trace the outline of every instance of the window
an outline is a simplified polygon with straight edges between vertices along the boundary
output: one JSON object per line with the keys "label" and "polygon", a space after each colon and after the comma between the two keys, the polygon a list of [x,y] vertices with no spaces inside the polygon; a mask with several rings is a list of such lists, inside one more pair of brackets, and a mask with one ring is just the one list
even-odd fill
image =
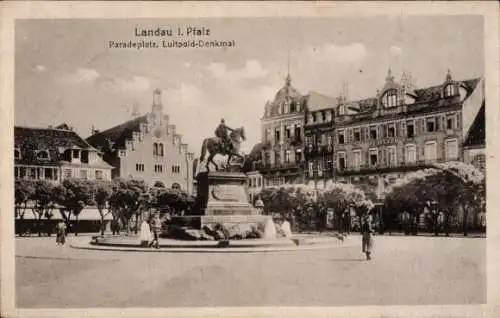
{"label": "window", "polygon": [[296,126],[294,129],[294,135],[296,140],[299,141],[301,140],[301,128],[300,126]]}
{"label": "window", "polygon": [[160,143],[159,146],[159,156],[162,156],[163,158],[164,154],[164,147],[162,143]]}
{"label": "window", "polygon": [[160,164],[155,164],[154,169],[155,173],[163,173],[163,166]]}
{"label": "window", "polygon": [[308,170],[309,172],[309,176],[313,176],[313,168],[314,170],[313,162],[309,162],[309,166],[308,164],[309,168]]}
{"label": "window", "polygon": [[262,180],[259,176],[258,180],[257,178],[258,184],[257,183],[258,187],[261,187],[262,185]]}
{"label": "window", "polygon": [[405,159],[406,163],[415,163],[416,161],[416,146],[414,145],[406,145],[406,157]]}
{"label": "window", "polygon": [[326,115],[325,111],[323,111],[321,112],[322,122],[325,122],[326,120]]}
{"label": "window", "polygon": [[14,158],[16,159],[20,159],[21,155],[20,156],[20,151],[19,149],[15,149],[14,152]]}
{"label": "window", "polygon": [[344,170],[346,167],[346,162],[345,153],[343,152],[339,152],[338,155],[338,161],[337,159],[338,164],[337,166],[339,170]]}
{"label": "window", "polygon": [[446,129],[450,130],[454,129],[454,122],[455,116],[451,115],[447,115],[446,120]]}
{"label": "window", "polygon": [[457,159],[458,157],[458,141],[455,139],[451,139],[453,140],[446,140],[445,144],[446,146],[445,152],[446,156],[446,159],[449,160]]}
{"label": "window", "polygon": [[354,141],[357,142],[361,141],[361,135],[360,128],[354,128]]}
{"label": "window", "polygon": [[330,110],[326,112],[326,121],[330,122],[332,119],[332,114]]}
{"label": "window", "polygon": [[293,101],[290,105],[290,112],[295,112],[296,110],[296,103],[294,102]]}
{"label": "window", "polygon": [[484,170],[486,166],[486,158],[484,154],[478,154],[474,156],[472,162],[473,166],[479,169]]}
{"label": "window", "polygon": [[45,179],[54,180],[55,180],[54,177],[53,168],[45,168],[44,174],[45,178]]}
{"label": "window", "polygon": [[312,113],[312,123],[315,123],[317,120],[317,114],[316,113]]}
{"label": "window", "polygon": [[47,160],[49,159],[49,155],[48,151],[42,150],[43,151],[39,151],[36,156],[37,156],[37,159],[42,160]]}
{"label": "window", "polygon": [[302,161],[301,150],[302,149],[296,149],[295,156],[295,162],[298,163]]}
{"label": "window", "polygon": [[95,173],[95,179],[98,180],[102,180],[103,178],[103,171],[101,170],[96,170]]}
{"label": "window", "polygon": [[81,170],[80,171],[80,178],[83,179],[88,179],[88,171],[83,169]]}
{"label": "window", "polygon": [[291,151],[287,150],[285,153],[285,163],[290,163],[291,161]]}
{"label": "window", "polygon": [[378,163],[378,149],[370,149],[369,152],[369,162],[370,166],[376,166]]}
{"label": "window", "polygon": [[137,165],[136,163],[136,171],[140,172],[144,172],[145,171],[145,167],[144,164],[142,164],[138,163]]}
{"label": "window", "polygon": [[338,143],[340,144],[344,144],[344,130],[339,130],[338,135]]}
{"label": "window", "polygon": [[78,159],[79,158],[79,154],[80,154],[78,149],[74,149],[76,150],[73,150],[73,157],[74,159]]}
{"label": "window", "polygon": [[386,107],[393,107],[397,106],[397,95],[395,90],[391,90],[387,92],[385,96],[385,103]]}
{"label": "window", "polygon": [[327,139],[327,145],[330,146],[332,145],[332,136],[328,136]]}
{"label": "window", "polygon": [[344,105],[340,105],[338,108],[338,112],[339,116],[343,116],[345,113],[345,107]]}
{"label": "window", "polygon": [[357,169],[359,169],[361,166],[361,150],[356,150],[354,151],[353,152],[353,167]]}
{"label": "window", "polygon": [[430,141],[425,143],[424,154],[425,160],[428,161],[435,161],[437,157],[436,141]]}
{"label": "window", "polygon": [[179,172],[180,174],[180,165],[173,165],[172,168],[172,173],[178,174]]}
{"label": "window", "polygon": [[65,178],[72,178],[72,170],[70,169],[64,169],[64,174]]}
{"label": "window", "polygon": [[370,126],[370,139],[374,140],[377,139],[377,127],[375,126]]}
{"label": "window", "polygon": [[397,166],[397,159],[396,146],[390,146],[387,148],[388,160],[388,165],[392,167]]}
{"label": "window", "polygon": [[317,167],[318,171],[318,176],[322,176],[323,174],[323,161],[321,160],[319,160],[317,164],[318,168]]}
{"label": "window", "polygon": [[445,97],[450,97],[455,95],[455,88],[453,84],[448,84],[445,88],[445,92],[444,92]]}
{"label": "window", "polygon": [[395,124],[388,124],[387,132],[387,136],[390,138],[395,137],[396,135],[396,133]]}
{"label": "window", "polygon": [[285,130],[285,138],[291,138],[291,131],[292,131],[291,127],[286,127]]}
{"label": "window", "polygon": [[435,118],[426,118],[426,124],[427,132],[435,132],[436,130],[435,122]]}
{"label": "window", "polygon": [[411,121],[407,121],[407,136],[408,138],[412,138],[415,137],[414,121],[412,119]]}
{"label": "window", "polygon": [[158,156],[159,152],[159,147],[157,143],[154,143],[153,146],[153,154],[154,156]]}
{"label": "window", "polygon": [[280,132],[279,128],[277,129],[275,129],[275,143],[279,143],[280,141]]}
{"label": "window", "polygon": [[119,156],[121,157],[125,157],[126,155],[126,150],[119,150]]}

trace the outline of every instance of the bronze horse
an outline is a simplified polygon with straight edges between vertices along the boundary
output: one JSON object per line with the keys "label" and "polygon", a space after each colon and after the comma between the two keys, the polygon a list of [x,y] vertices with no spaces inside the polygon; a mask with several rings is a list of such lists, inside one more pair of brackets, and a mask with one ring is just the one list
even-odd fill
{"label": "bronze horse", "polygon": [[226,147],[224,147],[222,138],[216,137],[210,137],[203,140],[200,158],[200,164],[204,159],[208,149],[209,155],[206,164],[206,170],[210,172],[209,165],[211,162],[216,168],[216,170],[220,170],[218,166],[213,160],[214,156],[218,154],[228,156],[227,163],[229,164],[232,157],[235,156],[245,160],[245,157],[239,153],[240,149],[241,142],[246,140],[245,132],[243,127],[234,129],[230,134],[229,137],[232,146],[231,151],[227,151]]}

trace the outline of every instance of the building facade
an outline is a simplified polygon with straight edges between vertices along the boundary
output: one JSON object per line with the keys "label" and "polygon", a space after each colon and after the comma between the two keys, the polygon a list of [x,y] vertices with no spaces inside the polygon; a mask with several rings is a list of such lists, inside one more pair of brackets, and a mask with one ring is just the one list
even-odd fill
{"label": "building facade", "polygon": [[306,170],[305,179],[310,185],[320,189],[324,187],[327,180],[332,180],[334,171],[333,158],[334,137],[335,138],[334,130],[335,126],[334,124],[335,110],[339,102],[339,98],[335,98],[314,92],[310,92],[306,97],[306,102],[304,122],[305,132],[304,152],[306,164],[305,165]]}
{"label": "building facade", "polygon": [[248,198],[248,202],[252,204],[254,203],[258,195],[262,190],[264,187],[264,181],[263,176],[258,170],[254,170],[247,173],[247,177],[248,177],[246,186]]}
{"label": "building facade", "polygon": [[89,144],[65,124],[52,128],[40,128],[18,127],[14,127],[14,173],[15,179],[45,180],[58,183],[66,179],[72,178],[94,180],[111,180],[111,172],[112,166],[104,161],[100,152]]}
{"label": "building facade", "polygon": [[304,98],[291,84],[291,78],[289,74],[286,79],[285,84],[276,94],[274,100],[266,103],[264,116],[261,119],[261,132],[263,149],[261,162],[259,170],[263,177],[263,187],[278,186],[287,183],[295,184],[299,183],[303,183],[303,169],[304,157],[303,153],[304,123]]}
{"label": "building facade", "polygon": [[[407,172],[424,168],[435,162],[464,161],[464,131],[469,129],[484,100],[482,78],[455,82],[449,71],[443,83],[432,87],[417,89],[403,80],[397,84],[389,70],[385,84],[376,97],[359,101],[347,101],[337,106],[335,121],[335,142],[333,158],[335,165],[335,181],[348,182],[358,185],[366,192],[373,192],[368,195],[380,202],[384,196],[384,189]],[[350,114],[346,112],[346,108],[358,110]]]}
{"label": "building facade", "polygon": [[140,179],[152,186],[157,182],[161,182],[167,187],[181,188],[189,193],[193,193],[193,166],[194,154],[188,151],[188,145],[183,143],[181,135],[176,132],[176,126],[169,122],[169,116],[163,112],[163,106],[161,98],[161,91],[157,89],[153,93],[152,111],[145,115],[137,117],[131,120],[101,132],[95,131],[86,141],[103,152],[105,160],[114,167],[112,177]]}

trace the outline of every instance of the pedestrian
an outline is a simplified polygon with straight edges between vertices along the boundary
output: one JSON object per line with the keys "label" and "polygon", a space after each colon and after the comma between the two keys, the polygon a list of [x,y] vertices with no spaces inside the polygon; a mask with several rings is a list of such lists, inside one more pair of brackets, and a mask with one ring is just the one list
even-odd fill
{"label": "pedestrian", "polygon": [[60,221],[56,226],[56,241],[57,245],[64,245],[65,243],[66,231],[67,227],[64,221]]}
{"label": "pedestrian", "polygon": [[366,258],[367,260],[371,260],[371,255],[373,247],[373,234],[374,232],[371,215],[367,214],[362,217],[364,218],[363,219],[361,224],[362,246],[362,252],[366,254]]}
{"label": "pedestrian", "polygon": [[159,217],[159,213],[155,212],[151,220],[151,222],[150,226],[153,237],[152,241],[150,242],[149,247],[155,247],[157,250],[159,247],[159,233],[161,229],[161,221]]}
{"label": "pedestrian", "polygon": [[144,218],[141,225],[140,235],[139,240],[140,238],[140,243],[141,247],[147,247],[152,240],[152,237],[150,227],[146,219],[147,218]]}

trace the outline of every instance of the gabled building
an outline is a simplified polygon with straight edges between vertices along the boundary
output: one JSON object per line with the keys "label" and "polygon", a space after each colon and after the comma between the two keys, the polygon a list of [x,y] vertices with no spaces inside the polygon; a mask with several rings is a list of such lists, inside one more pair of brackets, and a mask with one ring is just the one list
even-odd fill
{"label": "gabled building", "polygon": [[152,186],[155,182],[160,181],[167,187],[180,188],[192,194],[193,189],[193,166],[194,154],[188,151],[188,145],[182,142],[182,137],[176,130],[176,126],[169,121],[169,116],[163,112],[163,106],[161,98],[161,91],[157,89],[153,94],[152,111],[145,115],[139,116],[131,120],[100,132],[95,130],[92,135],[87,138],[87,142],[104,153],[103,158],[114,167],[112,173],[113,177],[140,179]]}
{"label": "gabled building", "polygon": [[93,180],[110,180],[112,166],[104,161],[100,152],[88,143],[77,134],[67,125],[63,124],[54,128],[50,127],[46,128],[14,127],[14,174],[16,179],[48,180],[55,182],[60,182],[65,179],[74,178]]}
{"label": "gabled building", "polygon": [[[435,162],[464,161],[464,131],[470,131],[470,127],[484,102],[482,78],[459,81],[453,79],[449,71],[444,81],[438,85],[419,89],[412,87],[411,82],[403,80],[397,84],[389,69],[385,84],[375,97],[358,101],[346,101],[337,107],[335,122],[336,143],[334,149],[335,173],[336,181],[358,184],[365,190],[372,190],[371,196],[382,200],[385,187],[408,171],[422,169]],[[346,112],[346,108],[358,110],[353,113]]]}
{"label": "gabled building", "polygon": [[463,145],[464,153],[464,162],[471,164],[484,172],[486,168],[486,147],[485,124],[485,104],[484,101],[469,130],[465,135],[465,140]]}
{"label": "gabled building", "polygon": [[263,177],[264,186],[276,186],[289,183],[303,183],[303,165],[304,161],[303,152],[303,145],[304,131],[303,127],[304,119],[304,98],[291,84],[291,78],[289,74],[286,79],[285,84],[276,94],[274,100],[266,103],[264,116],[261,119],[262,135],[262,143],[264,147],[262,151],[262,159],[259,170]]}

